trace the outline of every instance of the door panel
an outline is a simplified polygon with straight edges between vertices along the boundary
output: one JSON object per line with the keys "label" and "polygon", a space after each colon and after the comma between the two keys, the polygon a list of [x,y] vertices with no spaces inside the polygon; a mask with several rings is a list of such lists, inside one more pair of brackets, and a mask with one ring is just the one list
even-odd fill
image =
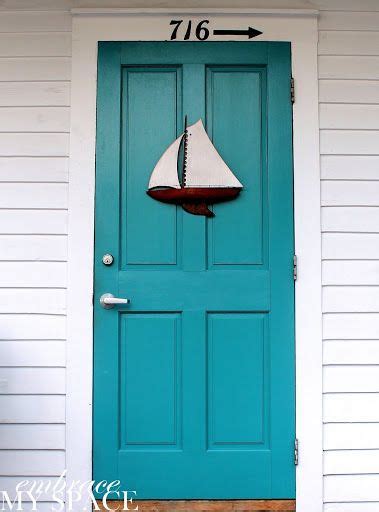
{"label": "door panel", "polygon": [[[139,498],[184,499],[290,498],[294,496],[294,288],[292,274],[293,237],[292,170],[290,79],[290,46],[286,43],[100,43],[99,50],[97,154],[96,159],[96,214],[94,333],[94,475],[96,480],[120,480],[125,489],[135,489]],[[182,208],[153,201],[145,192],[153,166],[170,143],[182,132],[185,114],[190,125],[201,117],[208,133],[220,154],[245,187],[237,200],[213,206],[216,217],[209,219],[185,213]],[[99,297],[106,292],[131,299],[130,305],[106,310],[99,305]],[[116,258],[112,266],[103,266],[101,256],[109,251]]]}
{"label": "door panel", "polygon": [[[181,99],[180,94],[182,86],[180,69],[168,67],[158,67],[124,68],[122,75],[122,104],[123,108],[121,130],[122,170],[121,197],[122,201],[121,212],[122,220],[121,235],[123,267],[132,266],[148,266],[178,265],[178,226],[176,210],[168,205],[161,205],[144,194],[148,180],[148,174],[160,157],[163,149],[177,137],[178,131],[182,129]],[[139,200],[135,201],[136,196]]]}
{"label": "door panel", "polygon": [[262,203],[266,201],[262,181],[262,156],[265,152],[262,137],[266,125],[265,112],[266,92],[265,85],[265,70],[254,67],[245,67],[226,66],[222,67],[207,67],[207,109],[206,124],[208,133],[222,156],[244,185],[238,201],[220,204],[215,207],[216,216],[211,224],[208,249],[209,265],[251,265],[263,263],[263,214]]}
{"label": "door panel", "polygon": [[182,406],[180,385],[181,377],[181,340],[180,315],[156,313],[148,314],[130,314],[126,313],[121,315],[120,337],[121,361],[120,384],[122,444],[126,449],[160,448],[170,446],[178,448],[180,444],[181,423],[180,419]]}
{"label": "door panel", "polygon": [[208,418],[208,449],[235,450],[251,449],[253,445],[263,444],[266,437],[267,423],[265,417],[265,409],[264,396],[269,369],[265,363],[265,348],[264,315],[255,314],[225,313],[208,314],[207,362],[208,366],[208,398],[207,402]]}

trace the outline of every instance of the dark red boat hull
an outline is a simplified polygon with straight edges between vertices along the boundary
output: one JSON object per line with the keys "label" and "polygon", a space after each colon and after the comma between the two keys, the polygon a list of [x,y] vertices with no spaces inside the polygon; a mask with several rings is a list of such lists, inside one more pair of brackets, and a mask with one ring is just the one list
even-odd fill
{"label": "dark red boat hull", "polygon": [[233,187],[203,188],[197,187],[179,188],[178,189],[172,188],[153,189],[147,190],[147,194],[151,197],[157,200],[165,203],[181,205],[187,212],[197,215],[204,215],[210,217],[214,216],[213,212],[208,209],[207,205],[217,203],[234,199],[239,195],[241,188]]}

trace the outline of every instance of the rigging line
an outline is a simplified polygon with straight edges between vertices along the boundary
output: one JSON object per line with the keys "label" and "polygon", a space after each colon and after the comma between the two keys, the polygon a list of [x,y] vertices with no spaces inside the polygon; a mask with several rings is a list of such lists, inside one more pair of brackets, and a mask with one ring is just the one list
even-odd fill
{"label": "rigging line", "polygon": [[186,178],[187,166],[188,146],[188,139],[187,118],[187,114],[185,117],[184,129],[183,144],[183,163],[182,182],[182,186],[185,187],[186,185]]}

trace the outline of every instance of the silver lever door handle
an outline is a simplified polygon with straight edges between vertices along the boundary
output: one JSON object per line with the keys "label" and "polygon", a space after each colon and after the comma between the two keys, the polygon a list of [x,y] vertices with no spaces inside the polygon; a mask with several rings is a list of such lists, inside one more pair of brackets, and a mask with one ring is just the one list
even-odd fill
{"label": "silver lever door handle", "polygon": [[102,307],[106,309],[110,309],[114,308],[115,305],[124,304],[129,304],[130,300],[126,298],[117,298],[112,295],[114,294],[108,293],[104,293],[100,298],[100,303]]}

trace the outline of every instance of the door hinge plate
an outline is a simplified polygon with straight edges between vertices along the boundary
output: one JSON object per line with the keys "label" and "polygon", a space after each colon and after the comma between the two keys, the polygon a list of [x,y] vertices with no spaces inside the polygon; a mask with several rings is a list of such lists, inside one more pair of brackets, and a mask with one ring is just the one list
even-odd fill
{"label": "door hinge plate", "polygon": [[293,275],[294,281],[296,281],[298,276],[298,259],[296,255],[294,255],[293,258]]}
{"label": "door hinge plate", "polygon": [[294,79],[292,76],[290,84],[290,89],[291,99],[292,105],[295,101],[295,84]]}
{"label": "door hinge plate", "polygon": [[296,437],[294,445],[294,462],[295,466],[297,466],[299,462],[299,447],[298,440]]}

